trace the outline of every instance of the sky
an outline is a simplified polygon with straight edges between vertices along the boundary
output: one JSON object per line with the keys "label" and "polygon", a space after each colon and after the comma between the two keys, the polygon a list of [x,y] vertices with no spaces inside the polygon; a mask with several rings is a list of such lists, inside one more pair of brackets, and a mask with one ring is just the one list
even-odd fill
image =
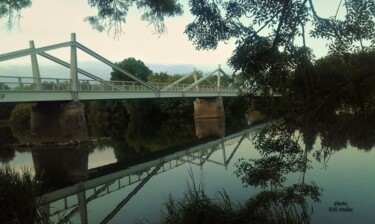
{"label": "sky", "polygon": [[[0,54],[23,49],[29,48],[29,41],[34,40],[36,47],[40,47],[63,42],[70,41],[70,33],[76,33],[77,41],[111,61],[118,62],[129,57],[134,57],[141,60],[147,64],[179,65],[186,64],[199,68],[206,67],[217,67],[218,64],[225,65],[235,46],[234,41],[220,44],[215,51],[197,51],[183,32],[186,26],[193,18],[185,6],[183,16],[166,19],[167,33],[160,36],[153,34],[153,26],[140,19],[139,13],[136,9],[130,10],[125,22],[122,26],[124,32],[119,38],[115,39],[105,31],[101,33],[92,29],[88,23],[83,21],[85,17],[96,14],[96,9],[89,6],[86,0],[33,0],[32,7],[21,11],[22,17],[18,24],[10,32],[5,29],[0,29]],[[335,13],[339,0],[315,0],[317,9],[322,16],[331,16]],[[309,39],[307,43],[314,47],[315,52],[318,57],[324,56],[327,52],[325,45],[322,41]],[[69,57],[69,48],[47,52],[67,61]],[[96,60],[85,54],[79,54],[78,62]],[[26,63],[30,60],[25,58],[11,61],[11,63]],[[4,25],[4,21],[0,21]]]}

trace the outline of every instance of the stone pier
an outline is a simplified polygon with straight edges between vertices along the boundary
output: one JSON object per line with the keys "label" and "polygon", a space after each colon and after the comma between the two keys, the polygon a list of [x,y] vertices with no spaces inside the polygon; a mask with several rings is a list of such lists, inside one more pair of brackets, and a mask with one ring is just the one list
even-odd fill
{"label": "stone pier", "polygon": [[34,104],[31,109],[31,141],[35,143],[58,142],[62,142],[77,141],[81,142],[88,141],[88,135],[87,126],[84,113],[84,104],[77,102],[70,102],[66,103],[56,102],[44,102]]}
{"label": "stone pier", "polygon": [[209,118],[225,118],[224,111],[223,101],[221,97],[216,97],[218,98],[211,98],[205,99],[197,98],[194,102],[194,118],[196,119]]}

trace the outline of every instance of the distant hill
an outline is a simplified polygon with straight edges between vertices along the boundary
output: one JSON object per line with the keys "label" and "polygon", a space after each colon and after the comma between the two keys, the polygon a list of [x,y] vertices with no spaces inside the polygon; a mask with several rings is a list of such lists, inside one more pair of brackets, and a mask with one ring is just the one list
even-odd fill
{"label": "distant hill", "polygon": [[[209,73],[214,71],[219,66],[215,65],[203,65],[181,64],[159,64],[145,63],[153,72],[165,72],[171,75],[176,74],[184,74],[188,73],[193,72],[195,68],[204,72],[205,73]],[[42,62],[44,63],[39,63],[41,76],[47,78],[53,77],[54,78],[69,78],[70,73],[69,69],[54,63],[50,62]],[[12,64],[2,63],[0,67],[0,76],[9,76],[32,77],[31,64]],[[104,64],[99,62],[88,61],[86,62],[78,62],[78,67],[99,77],[108,80],[110,79],[110,74],[113,69]],[[230,69],[225,65],[221,67],[229,76],[231,73]],[[85,78],[83,76],[79,78]]]}
{"label": "distant hill", "polygon": [[146,63],[146,66],[150,68],[154,73],[165,72],[169,74],[182,74],[189,73],[195,70],[193,65],[183,64],[176,65],[170,64],[152,64]]}
{"label": "distant hill", "polygon": [[[217,69],[219,65],[202,65],[182,64],[150,64],[146,63],[147,66],[154,72],[166,72],[169,74],[182,74],[189,73],[194,71],[194,68],[202,71],[205,73],[210,73]],[[224,65],[223,64],[222,68],[227,74],[231,73],[231,71],[228,66]]]}

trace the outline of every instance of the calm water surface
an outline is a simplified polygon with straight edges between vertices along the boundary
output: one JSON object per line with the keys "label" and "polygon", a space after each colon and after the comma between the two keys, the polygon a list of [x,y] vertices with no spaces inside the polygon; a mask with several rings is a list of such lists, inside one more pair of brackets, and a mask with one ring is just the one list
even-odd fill
{"label": "calm water surface", "polygon": [[[146,152],[139,148],[130,150],[126,143],[111,142],[98,145],[64,149],[39,149],[16,151],[12,159],[2,159],[1,163],[10,165],[18,170],[28,166],[37,174],[46,168],[51,184],[51,192],[45,197],[51,202],[44,207],[50,214],[49,219],[56,223],[62,220],[74,223],[100,223],[108,218],[109,223],[134,223],[140,221],[155,222],[159,220],[164,204],[170,195],[179,200],[193,180],[197,184],[203,184],[207,194],[213,198],[218,196],[218,191],[225,189],[233,201],[243,203],[251,197],[267,188],[244,186],[240,178],[235,175],[236,165],[241,158],[250,159],[258,159],[263,157],[255,148],[252,141],[254,136],[264,125],[257,126],[229,134],[218,130],[225,127],[220,122],[214,128],[202,131],[192,129],[187,138],[181,142],[182,146],[174,145],[165,149],[157,148]],[[361,150],[348,144],[346,148],[328,153],[318,159],[317,154],[321,148],[319,137],[313,147],[307,154],[310,168],[305,173],[299,172],[287,174],[286,186],[301,183],[302,179],[306,183],[314,182],[319,187],[323,189],[322,194],[318,203],[308,199],[309,212],[312,223],[375,223],[375,216],[373,211],[375,207],[375,150]],[[166,146],[168,141],[173,141],[174,135],[169,135],[170,140],[164,139]],[[206,139],[201,137],[215,133]]]}

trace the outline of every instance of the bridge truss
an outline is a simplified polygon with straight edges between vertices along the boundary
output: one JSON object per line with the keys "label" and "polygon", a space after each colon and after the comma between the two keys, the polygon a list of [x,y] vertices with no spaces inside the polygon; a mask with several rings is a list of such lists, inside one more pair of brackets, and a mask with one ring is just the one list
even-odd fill
{"label": "bridge truss", "polygon": [[[150,83],[144,81],[132,74],[76,41],[76,37],[74,33],[71,36],[71,41],[38,48],[35,48],[34,42],[30,40],[30,48],[0,55],[0,62],[7,61],[18,58],[27,56],[31,57],[32,77],[20,77],[0,75],[0,103],[11,102],[29,102],[52,101],[73,101],[86,100],[119,99],[154,98],[189,97],[210,97],[225,96],[232,97],[237,96],[238,89],[232,86],[220,86],[220,75],[228,76],[220,67],[213,72],[197,80],[192,84],[180,84],[183,80],[195,74],[188,74],[180,79],[173,83]],[[80,50],[132,79],[134,81],[111,81],[105,80],[97,76],[78,67],[77,56],[77,50]],[[70,71],[70,78],[47,78],[41,77],[37,57],[40,56],[69,69]],[[70,63],[62,60],[47,53],[48,51],[70,47]],[[217,73],[217,84],[203,85],[201,83]],[[78,74],[84,75],[85,79],[79,79]]]}

